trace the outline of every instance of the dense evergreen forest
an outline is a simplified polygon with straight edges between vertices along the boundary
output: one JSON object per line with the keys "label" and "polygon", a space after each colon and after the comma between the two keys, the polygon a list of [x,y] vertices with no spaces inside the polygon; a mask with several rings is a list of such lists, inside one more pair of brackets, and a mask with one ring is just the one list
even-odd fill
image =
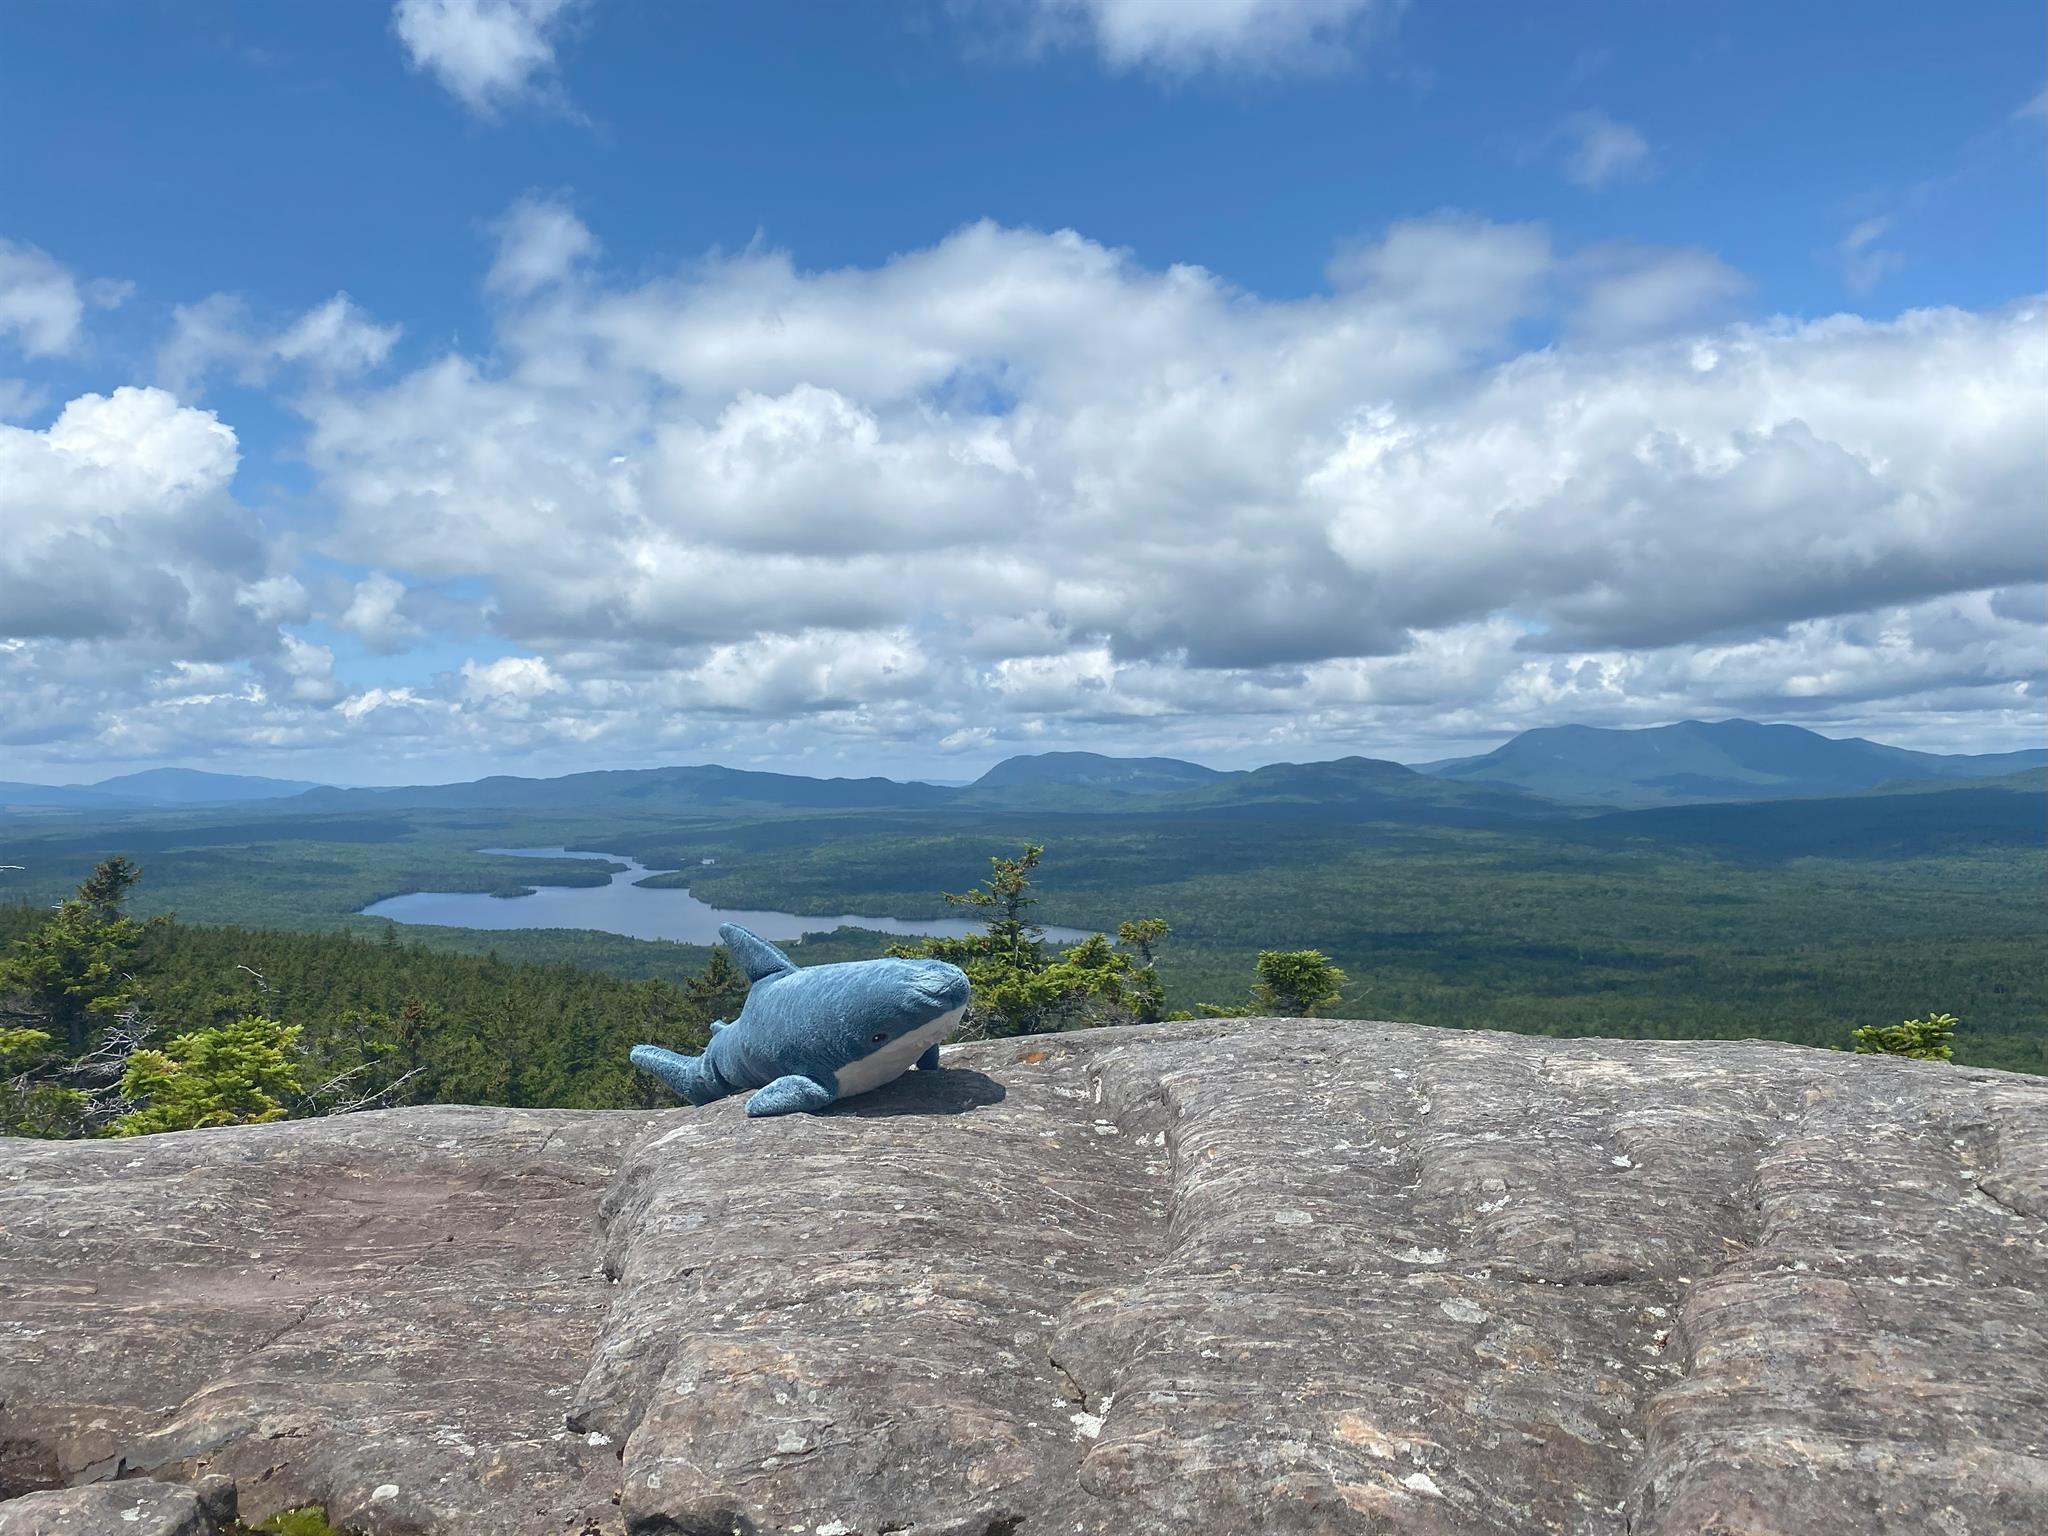
{"label": "dense evergreen forest", "polygon": [[[1228,814],[870,808],[715,815],[469,809],[275,816],[256,809],[124,817],[15,817],[1,827],[0,979],[109,854],[135,858],[148,875],[121,896],[134,927],[96,1007],[126,1046],[154,1050],[203,1030],[230,1067],[246,1054],[278,1114],[424,1100],[580,1107],[662,1102],[626,1063],[632,1043],[696,1049],[709,1020],[737,1009],[744,987],[718,950],[588,931],[409,928],[359,914],[368,902],[412,890],[494,892],[603,883],[618,866],[592,860],[507,858],[488,847],[570,847],[633,857],[716,906],[920,918],[958,913],[944,894],[968,892],[1000,856],[1042,844],[1029,872],[1036,919],[1127,939],[1046,954],[1030,975],[978,974],[1009,1028],[1048,1028],[1272,1005],[1285,958],[1312,954],[1344,983],[1314,996],[1327,1014],[1560,1036],[1771,1038],[1847,1049],[1858,1031],[1953,1014],[1958,1062],[2048,1072],[2048,895],[2039,787],[2031,784],[1685,808],[1507,825],[1351,820],[1286,800]],[[34,1017],[16,980],[0,987],[0,1080],[19,1081]],[[795,951],[804,964],[877,955],[902,940],[844,928],[806,937]]]}
{"label": "dense evergreen forest", "polygon": [[[516,964],[402,944],[388,926],[379,940],[191,926],[164,916],[140,922],[123,909],[142,871],[119,855],[99,864],[74,895],[52,909],[0,908],[0,1135],[127,1135],[427,1102],[480,1103],[527,1107],[629,1107],[666,1103],[666,1096],[628,1064],[633,1044],[700,1051],[711,1019],[736,1016],[748,983],[722,946],[679,983],[648,977],[634,982],[566,965]],[[968,969],[976,994],[959,1033],[980,1038],[1168,1018],[1152,954],[1166,927],[1156,919],[1120,925],[1119,939],[1050,946],[1035,919],[1031,876],[1043,851],[1029,846],[1016,858],[994,858],[988,881],[945,899],[983,919],[979,933],[894,946],[893,953],[939,955]],[[1248,1000],[1204,1012],[1314,1015],[1337,1003],[1344,974],[1317,951],[1261,954]]]}
{"label": "dense evergreen forest", "polygon": [[[734,1013],[744,998],[745,980],[720,954],[681,982],[627,979],[567,965],[515,963],[345,935],[289,933],[161,922],[142,925],[111,973],[94,976],[81,965],[82,990],[113,1000],[93,1028],[151,1048],[255,1018],[291,1030],[292,1090],[277,1097],[283,1114],[321,1113],[352,1104],[381,1106],[437,1102],[543,1107],[650,1106],[667,1102],[626,1060],[632,1044],[647,1042],[687,1052],[702,1049],[709,1020]],[[17,982],[0,1001],[0,1056],[13,1035],[50,1021],[0,959],[0,980]],[[54,919],[46,911],[0,908],[0,953],[17,958]],[[28,1119],[17,1104],[12,1126],[0,1125],[0,1133],[62,1134],[98,1128],[90,1119],[74,1124],[61,1104],[55,1118]],[[0,1065],[0,1076],[25,1073],[33,1059],[22,1051]],[[84,1083],[119,1101],[118,1078]],[[48,1054],[61,1067],[62,1040]]]}

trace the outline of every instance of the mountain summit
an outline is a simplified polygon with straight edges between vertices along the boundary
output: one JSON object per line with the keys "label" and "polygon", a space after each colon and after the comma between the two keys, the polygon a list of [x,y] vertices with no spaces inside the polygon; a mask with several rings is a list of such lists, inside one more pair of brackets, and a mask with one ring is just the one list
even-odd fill
{"label": "mountain summit", "polygon": [[973,783],[976,789],[1006,789],[1049,786],[1107,789],[1125,793],[1167,793],[1227,777],[1221,771],[1188,761],[1164,757],[1117,757],[1083,751],[1059,751],[1010,757],[996,764]]}

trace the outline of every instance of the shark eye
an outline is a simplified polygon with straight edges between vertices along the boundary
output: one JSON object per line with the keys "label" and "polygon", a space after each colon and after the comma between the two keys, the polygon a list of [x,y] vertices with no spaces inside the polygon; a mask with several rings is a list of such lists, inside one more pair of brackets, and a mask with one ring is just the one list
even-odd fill
{"label": "shark eye", "polygon": [[878,1044],[885,1043],[888,1038],[887,1032],[879,1032],[871,1035],[871,1043]]}

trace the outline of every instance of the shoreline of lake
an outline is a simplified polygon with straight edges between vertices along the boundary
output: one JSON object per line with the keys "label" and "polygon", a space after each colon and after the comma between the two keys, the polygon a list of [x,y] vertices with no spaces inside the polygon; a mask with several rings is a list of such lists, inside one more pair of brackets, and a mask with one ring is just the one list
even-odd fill
{"label": "shoreline of lake", "polygon": [[[595,930],[632,938],[706,945],[718,943],[717,926],[730,921],[776,943],[794,942],[806,934],[854,928],[907,937],[961,937],[982,931],[983,924],[969,919],[898,919],[857,914],[805,915],[778,911],[717,908],[694,897],[687,888],[646,888],[634,882],[659,873],[624,855],[562,848],[483,848],[480,853],[510,857],[594,859],[624,866],[603,886],[536,886],[513,898],[509,885],[493,892],[414,892],[373,902],[359,913],[404,924],[504,931],[543,929]],[[1090,931],[1046,926],[1046,939],[1057,944],[1091,937]]]}

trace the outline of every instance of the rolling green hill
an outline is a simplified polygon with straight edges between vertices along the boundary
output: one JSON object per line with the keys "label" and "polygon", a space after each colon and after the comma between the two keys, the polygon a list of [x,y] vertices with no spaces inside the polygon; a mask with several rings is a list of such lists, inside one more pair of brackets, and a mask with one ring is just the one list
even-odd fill
{"label": "rolling green hill", "polygon": [[29,809],[106,811],[189,806],[221,806],[294,797],[322,787],[308,782],[170,768],[163,768],[113,777],[88,785],[53,786],[0,781],[0,812]]}
{"label": "rolling green hill", "polygon": [[1897,793],[1876,792],[1846,797],[1675,806],[1611,813],[1579,823],[1571,832],[1585,841],[1641,841],[1706,849],[1728,856],[1775,862],[1814,857],[1869,860],[1904,858],[1990,848],[2040,848],[2048,843],[2048,798],[2041,785],[2022,782],[2033,776],[2010,776],[1988,784],[1940,784]]}
{"label": "rolling green hill", "polygon": [[1159,810],[1268,818],[1283,817],[1358,822],[1402,822],[1467,825],[1519,821],[1548,821],[1574,814],[1558,804],[1513,788],[1434,778],[1392,761],[1349,756],[1335,761],[1274,765],[1220,777],[1214,782],[1146,802]]}
{"label": "rolling green hill", "polygon": [[1052,752],[1014,757],[998,763],[970,785],[964,801],[990,804],[1089,803],[1111,805],[1134,796],[1169,794],[1229,777],[1219,770],[1177,759],[1158,757],[1122,758],[1087,752]]}
{"label": "rolling green hill", "polygon": [[235,804],[292,797],[324,787],[313,782],[175,768],[161,768],[107,778],[92,786],[94,791],[121,799],[163,806]]}

